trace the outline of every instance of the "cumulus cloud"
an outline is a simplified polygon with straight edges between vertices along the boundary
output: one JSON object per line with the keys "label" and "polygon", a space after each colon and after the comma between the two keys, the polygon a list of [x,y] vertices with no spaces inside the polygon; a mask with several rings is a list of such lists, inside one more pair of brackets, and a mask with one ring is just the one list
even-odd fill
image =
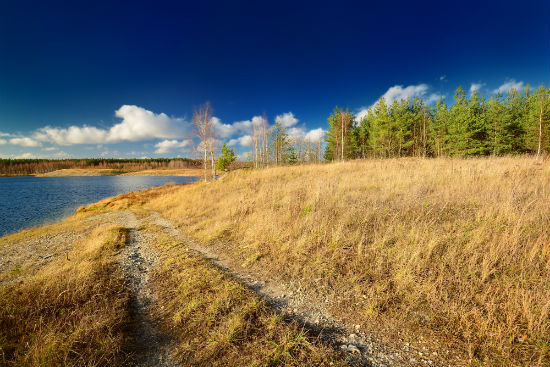
{"label": "cumulus cloud", "polygon": [[425,95],[429,88],[427,84],[420,84],[418,85],[412,85],[405,87],[398,85],[389,88],[382,96],[385,100],[387,104],[392,104],[394,100],[401,100],[416,97],[414,96],[422,97]]}
{"label": "cumulus cloud", "polygon": [[157,114],[138,106],[130,105],[124,105],[115,112],[116,116],[123,120],[119,123],[114,125],[109,129],[102,129],[91,126],[71,126],[67,128],[60,128],[48,126],[39,129],[34,133],[33,138],[38,141],[55,143],[59,145],[94,144],[116,143],[123,141],[139,141],[143,140],[177,138],[184,137],[189,129],[189,123],[182,118],[176,118],[170,117],[163,113]]}
{"label": "cumulus cloud", "polygon": [[[436,102],[440,98],[445,96],[435,93],[429,93],[430,87],[426,84],[422,83],[417,85],[410,85],[405,87],[401,85],[396,85],[389,88],[381,97],[385,100],[386,104],[391,105],[395,100],[399,101],[404,99],[418,97],[424,99],[428,104]],[[359,121],[368,114],[368,107],[361,107],[359,111],[356,114],[356,121]],[[379,98],[371,107],[375,106],[380,100]]]}
{"label": "cumulus cloud", "polygon": [[168,152],[174,149],[180,148],[184,148],[190,145],[192,143],[188,140],[184,140],[180,141],[173,139],[175,140],[164,140],[156,144],[155,145],[155,149],[156,147],[155,153],[159,154],[163,154]]}
{"label": "cumulus cloud", "polygon": [[222,123],[220,119],[216,117],[212,117],[211,121],[213,125],[215,131],[220,138],[227,138],[235,135],[239,133],[244,133],[250,130],[252,125],[252,121],[248,120],[235,122],[232,124],[226,124]]}
{"label": "cumulus cloud", "polygon": [[470,87],[470,94],[471,96],[474,92],[475,91],[479,91],[484,85],[485,87],[485,83],[472,83]]}
{"label": "cumulus cloud", "polygon": [[86,126],[81,127],[73,126],[66,128],[58,128],[47,126],[39,129],[33,136],[36,139],[40,141],[53,143],[66,146],[77,144],[88,144],[105,143],[107,139],[108,131],[94,127]]}
{"label": "cumulus cloud", "polygon": [[524,82],[522,81],[516,82],[515,79],[511,79],[504,83],[496,89],[495,88],[494,93],[505,93],[513,89],[517,90],[517,91],[521,90],[524,86]]}
{"label": "cumulus cloud", "polygon": [[234,139],[228,140],[230,141],[226,144],[229,146],[234,146],[238,144],[238,145],[243,146],[248,146],[248,147],[252,145],[252,139],[250,135],[245,135]]}
{"label": "cumulus cloud", "polygon": [[442,75],[442,77],[441,75],[439,79],[442,81],[444,81],[446,79],[446,75]]}
{"label": "cumulus cloud", "polygon": [[7,140],[3,139],[0,138],[0,145],[3,145],[7,143]]}
{"label": "cumulus cloud", "polygon": [[36,147],[41,146],[41,143],[38,141],[28,137],[20,137],[16,138],[13,138],[9,140],[10,143],[14,145],[18,145],[24,147]]}
{"label": "cumulus cloud", "polygon": [[9,137],[13,136],[13,135],[9,133],[5,133],[0,131],[0,137]]}
{"label": "cumulus cloud", "polygon": [[124,105],[114,114],[118,117],[124,119],[121,123],[114,125],[109,131],[107,142],[132,141],[148,140],[154,138],[164,138],[183,137],[188,130],[189,125],[183,118],[172,118],[163,113],[157,114],[137,106]]}
{"label": "cumulus cloud", "polygon": [[321,128],[317,128],[319,129],[314,129],[309,131],[305,134],[304,139],[306,141],[312,142],[316,142],[323,138],[325,131]]}
{"label": "cumulus cloud", "polygon": [[361,121],[364,117],[368,115],[368,107],[361,107],[357,113],[355,114],[356,120],[357,122]]}
{"label": "cumulus cloud", "polygon": [[296,118],[292,112],[288,112],[281,115],[277,115],[275,119],[275,121],[279,123],[282,127],[288,128],[294,126],[300,121]]}

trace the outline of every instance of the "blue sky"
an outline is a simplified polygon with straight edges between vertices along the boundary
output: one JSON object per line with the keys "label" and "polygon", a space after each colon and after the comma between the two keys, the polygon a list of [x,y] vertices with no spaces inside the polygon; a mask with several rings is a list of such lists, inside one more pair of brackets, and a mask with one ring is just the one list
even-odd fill
{"label": "blue sky", "polygon": [[451,103],[454,90],[459,84],[468,90],[475,86],[488,97],[499,88],[550,85],[550,3],[546,1],[376,2],[244,2],[122,2],[80,1],[76,2],[0,1],[0,157],[129,157],[192,156],[191,146],[187,141],[194,106],[210,100],[215,110],[216,124],[221,140],[230,143],[241,154],[249,151],[247,135],[252,119],[265,113],[270,123],[278,117],[295,136],[315,138],[327,127],[326,119],[335,105],[344,106],[359,114],[383,95],[392,98],[419,95],[430,101],[442,95]]}

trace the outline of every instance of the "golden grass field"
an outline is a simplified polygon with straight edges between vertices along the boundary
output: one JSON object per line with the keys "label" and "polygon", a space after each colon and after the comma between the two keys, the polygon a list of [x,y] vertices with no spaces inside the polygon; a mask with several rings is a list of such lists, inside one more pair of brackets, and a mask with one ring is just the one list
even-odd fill
{"label": "golden grass field", "polygon": [[[144,346],[136,342],[136,335],[142,334],[142,326],[135,321],[131,301],[135,297],[121,266],[120,254],[128,244],[131,234],[118,215],[129,211],[122,209],[132,206],[136,216],[141,216],[139,195],[150,197],[177,188],[170,184],[157,189],[151,189],[105,201],[106,207],[93,206],[60,223],[26,230],[0,238],[0,256],[9,266],[0,266],[0,366],[115,366],[140,364],[136,357]],[[302,366],[307,364],[341,366],[348,365],[343,355],[294,321],[279,316],[257,295],[208,261],[189,250],[188,245],[163,232],[157,225],[145,224],[134,230],[145,232],[152,240],[144,245],[160,256],[159,264],[151,274],[150,291],[154,296],[149,316],[162,334],[172,341],[170,353],[174,360],[182,365],[228,366]]]}
{"label": "golden grass field", "polygon": [[[76,215],[64,222],[0,238],[1,257],[12,259],[9,267],[0,267],[0,359],[3,365],[112,365],[132,361],[132,347],[127,334],[129,293],[114,257],[127,240],[126,227],[96,220],[92,226],[88,221],[129,208],[139,214],[145,208],[155,210],[178,225],[178,229],[260,277],[299,282],[301,288],[330,305],[329,312],[340,320],[381,336],[389,344],[421,338],[456,351],[463,356],[463,366],[547,366],[550,362],[550,163],[529,157],[465,159],[392,159],[235,171],[214,182],[164,186],[107,199],[79,210]],[[156,236],[150,246],[162,256],[160,266],[152,275],[152,289],[160,304],[154,317],[176,343],[175,355],[184,365],[265,365],[346,364],[342,356],[293,322],[280,317],[253,292],[203,258],[189,251],[186,244],[163,233],[157,225],[146,225],[139,229]],[[78,235],[68,244],[46,248],[39,238],[68,238],[68,230]],[[55,254],[55,260],[46,263],[32,256],[46,252]],[[36,242],[36,252],[17,250],[22,243]]]}
{"label": "golden grass field", "polygon": [[548,365],[550,341],[550,220],[550,166],[548,160],[536,161],[532,156],[470,159],[404,159],[372,160],[233,172],[215,183],[186,185],[151,199],[146,205],[179,224],[181,230],[212,245],[256,272],[284,280],[299,280],[303,286],[334,302],[331,312],[346,321],[366,325],[373,330],[408,334],[412,338],[423,335],[462,351],[471,365]]}

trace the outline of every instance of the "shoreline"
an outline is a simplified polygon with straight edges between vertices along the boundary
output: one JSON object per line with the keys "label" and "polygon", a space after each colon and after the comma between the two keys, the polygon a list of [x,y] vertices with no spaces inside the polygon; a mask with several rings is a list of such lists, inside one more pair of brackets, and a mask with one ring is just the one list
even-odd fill
{"label": "shoreline", "polygon": [[102,176],[178,176],[183,177],[202,176],[204,171],[200,168],[185,168],[181,169],[151,169],[134,171],[111,169],[64,169],[43,173],[15,175],[0,175],[0,177],[79,177]]}

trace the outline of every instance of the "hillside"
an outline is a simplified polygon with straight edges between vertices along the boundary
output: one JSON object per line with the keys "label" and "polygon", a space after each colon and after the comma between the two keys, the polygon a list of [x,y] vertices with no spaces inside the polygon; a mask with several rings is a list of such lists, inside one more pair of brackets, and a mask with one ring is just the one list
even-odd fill
{"label": "hillside", "polygon": [[261,279],[274,279],[307,293],[311,299],[324,302],[330,315],[349,325],[361,325],[361,329],[379,334],[389,343],[399,345],[422,336],[427,344],[451,346],[466,364],[533,365],[548,363],[550,292],[548,277],[550,273],[549,214],[550,166],[531,157],[459,159],[407,159],[375,160],[234,172],[215,183],[190,185],[151,200],[147,205],[179,225],[182,231],[210,244],[211,251],[226,257]]}
{"label": "hillside", "polygon": [[205,365],[337,365],[476,366],[480,365],[543,366],[550,362],[550,289],[547,284],[550,271],[550,167],[547,160],[537,161],[530,156],[474,159],[391,159],[234,171],[214,182],[164,186],[122,195],[87,206],[66,221],[0,238],[0,299],[0,344],[5,364],[108,365],[130,363]]}

